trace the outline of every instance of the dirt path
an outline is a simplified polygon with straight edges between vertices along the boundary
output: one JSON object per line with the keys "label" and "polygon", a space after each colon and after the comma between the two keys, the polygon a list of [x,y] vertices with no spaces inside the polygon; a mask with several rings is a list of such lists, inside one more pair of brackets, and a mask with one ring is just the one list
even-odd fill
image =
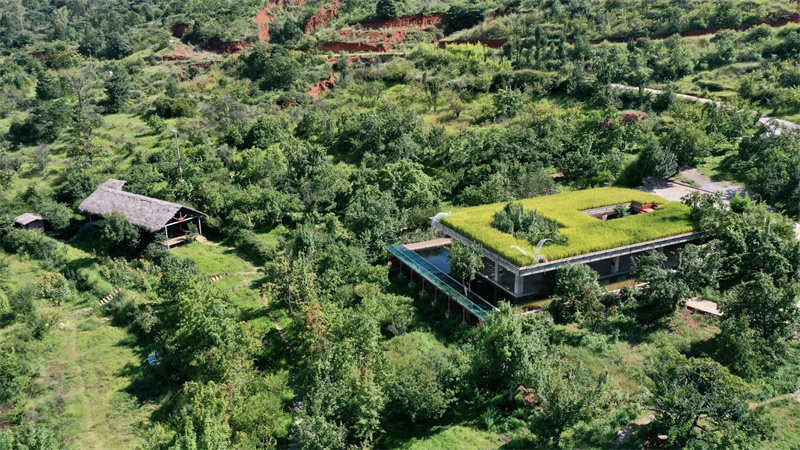
{"label": "dirt path", "polygon": [[76,380],[79,394],[79,398],[75,398],[75,402],[80,402],[86,412],[85,419],[85,431],[72,435],[67,441],[73,440],[83,433],[91,435],[90,442],[98,442],[93,430],[95,423],[92,411],[92,405],[88,403],[86,384],[83,367],[80,362],[81,358],[81,354],[78,347],[79,330],[78,330],[74,320],[74,314],[70,314],[69,318],[73,319],[73,323],[65,322],[70,332],[71,339],[72,343],[69,356],[71,360],[75,361]]}
{"label": "dirt path", "polygon": [[[800,125],[795,123],[769,116],[763,115],[758,121],[771,129],[772,133],[777,135],[781,134],[783,128],[794,130],[800,129]],[[724,102],[714,100],[685,94],[676,94],[676,97],[684,100],[706,104],[714,104],[718,106],[731,106]],[[638,87],[615,83],[610,86],[625,90],[638,90]],[[645,87],[644,91],[656,95],[662,94],[664,91]]]}
{"label": "dirt path", "polygon": [[749,402],[750,409],[754,409],[758,407],[768,405],[781,400],[792,398],[800,403],[800,390],[798,390],[793,393],[781,395],[759,402]]}
{"label": "dirt path", "polygon": [[[264,296],[265,307],[268,315],[279,334],[288,352],[290,361],[292,368],[290,375],[292,380],[292,384],[296,386],[297,381],[296,379],[297,363],[293,347],[286,335],[283,328],[269,309],[269,300]],[[295,391],[295,396],[292,409],[295,411],[299,411],[303,406],[303,399],[301,395]],[[293,442],[289,447],[290,450],[295,450],[299,448],[299,432],[296,427],[293,438]],[[299,426],[303,420],[299,418],[295,418],[295,427]]]}

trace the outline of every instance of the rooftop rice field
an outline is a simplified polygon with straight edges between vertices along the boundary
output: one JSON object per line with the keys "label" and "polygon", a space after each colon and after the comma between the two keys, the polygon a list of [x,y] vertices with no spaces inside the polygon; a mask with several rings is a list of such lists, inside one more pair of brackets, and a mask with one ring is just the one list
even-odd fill
{"label": "rooftop rice field", "polygon": [[[568,243],[563,245],[553,244],[546,245],[541,252],[550,261],[678,235],[696,230],[689,216],[690,208],[678,202],[672,202],[658,196],[635,190],[609,187],[565,193],[529,199],[520,200],[526,210],[536,210],[545,217],[558,223],[561,228],[560,232],[568,238]],[[492,224],[494,215],[504,207],[506,203],[497,203],[459,210],[441,220],[444,224],[489,250],[520,266],[527,266],[534,263],[535,245],[494,228]],[[635,201],[645,204],[655,203],[659,208],[654,212],[618,218],[606,221],[595,218],[583,212],[585,210]],[[527,252],[528,257],[510,246],[517,245]]]}

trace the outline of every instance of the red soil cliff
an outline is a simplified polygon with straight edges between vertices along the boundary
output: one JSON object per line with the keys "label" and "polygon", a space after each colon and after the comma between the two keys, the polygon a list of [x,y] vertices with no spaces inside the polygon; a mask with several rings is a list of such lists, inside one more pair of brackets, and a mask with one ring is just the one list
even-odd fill
{"label": "red soil cliff", "polygon": [[361,27],[367,29],[396,28],[426,27],[439,25],[447,22],[446,15],[443,13],[439,13],[435,14],[420,14],[392,19],[383,21],[370,22],[360,23]]}
{"label": "red soil cliff", "polygon": [[252,45],[252,42],[244,41],[224,42],[218,39],[213,39],[208,42],[205,48],[208,51],[223,54],[241,54]]}
{"label": "red soil cliff", "polygon": [[331,20],[337,15],[342,3],[340,0],[336,0],[323,6],[309,20],[304,30],[306,34],[309,34],[318,28],[323,28],[327,27]]}
{"label": "red soil cliff", "polygon": [[261,9],[253,20],[259,26],[259,37],[260,41],[265,42],[269,40],[270,36],[270,25],[276,20],[278,12],[286,6],[291,5],[300,6],[305,4],[306,0],[282,0],[270,0],[263,9]]}
{"label": "red soil cliff", "polygon": [[331,76],[327,79],[320,81],[310,89],[309,94],[315,99],[319,99],[320,96],[329,92],[335,87],[336,79],[332,73]]}

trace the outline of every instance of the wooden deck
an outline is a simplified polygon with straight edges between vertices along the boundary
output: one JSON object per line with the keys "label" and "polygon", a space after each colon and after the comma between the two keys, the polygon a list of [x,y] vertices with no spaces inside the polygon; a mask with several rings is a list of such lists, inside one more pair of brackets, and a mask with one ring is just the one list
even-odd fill
{"label": "wooden deck", "polygon": [[691,310],[719,317],[723,315],[718,309],[717,304],[714,302],[698,299],[700,298],[695,298],[686,301],[686,307]]}
{"label": "wooden deck", "polygon": [[182,243],[188,240],[190,236],[182,236],[178,237],[170,238],[170,239],[166,241],[165,245],[169,248],[173,247]]}
{"label": "wooden deck", "polygon": [[450,238],[441,238],[432,240],[408,244],[403,245],[409,250],[416,251],[429,249],[436,248],[452,244]]}

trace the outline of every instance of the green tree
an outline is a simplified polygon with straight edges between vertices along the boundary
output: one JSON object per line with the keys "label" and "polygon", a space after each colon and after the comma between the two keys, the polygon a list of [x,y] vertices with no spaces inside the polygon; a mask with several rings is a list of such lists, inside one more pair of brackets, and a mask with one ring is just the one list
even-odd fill
{"label": "green tree", "polygon": [[636,164],[639,178],[641,180],[648,178],[660,179],[675,174],[678,169],[678,164],[677,159],[674,153],[658,144],[653,142],[641,150]]}
{"label": "green tree", "polygon": [[480,385],[496,391],[507,393],[509,402],[513,401],[519,387],[524,386],[538,391],[544,387],[548,371],[550,331],[553,325],[546,316],[536,315],[518,316],[507,302],[500,302],[499,310],[491,312],[484,324],[478,331],[476,346],[476,360],[472,363],[476,379]]}
{"label": "green tree", "polygon": [[254,50],[250,51],[244,59],[243,74],[254,81],[259,81],[261,89],[270,90],[287,90],[296,84],[302,76],[302,65],[282,47],[255,46]]}
{"label": "green tree", "polygon": [[140,233],[138,228],[131,224],[125,214],[115,211],[105,216],[101,236],[110,253],[115,254],[126,254],[133,251],[139,245],[140,239]]}
{"label": "green tree", "polygon": [[720,304],[720,308],[726,320],[730,318],[746,320],[750,328],[773,349],[790,339],[797,328],[797,324],[800,319],[800,310],[796,307],[799,290],[795,283],[785,287],[777,286],[770,276],[760,272],[752,275],[751,279],[735,287],[732,291]]}
{"label": "green tree", "polygon": [[722,255],[717,247],[718,243],[713,241],[701,246],[690,244],[686,245],[679,253],[679,261],[676,270],[680,277],[686,284],[691,292],[696,293],[702,291],[705,287],[716,289],[719,287],[719,280],[723,266]]}
{"label": "green tree", "polygon": [[385,381],[385,390],[389,396],[388,409],[396,414],[407,417],[413,422],[439,419],[456,399],[455,389],[460,379],[460,370],[457,351],[446,348],[429,335],[419,332],[412,332],[395,337],[388,342],[386,351],[388,375]]}
{"label": "green tree", "polygon": [[105,42],[104,51],[106,57],[110,59],[121,59],[127,56],[131,53],[127,40],[121,35],[116,33],[108,36]]}
{"label": "green tree", "polygon": [[45,70],[40,73],[37,78],[37,82],[35,90],[37,99],[45,101],[58,99],[64,97],[66,94],[66,83],[62,79],[57,72],[50,70]]}
{"label": "green tree", "polygon": [[642,305],[647,306],[647,312],[651,314],[656,318],[662,317],[672,313],[681,301],[687,299],[690,294],[689,288],[678,274],[665,268],[667,256],[660,252],[653,252],[633,259],[633,275],[636,280],[647,285],[639,293],[639,301]]}
{"label": "green tree", "polygon": [[561,442],[564,432],[579,423],[592,420],[608,408],[608,392],[607,375],[596,376],[586,369],[578,368],[556,368],[551,369],[552,373],[542,391],[536,393],[539,403],[534,416],[533,427],[539,431],[538,437],[547,448],[561,448]]}
{"label": "green tree", "polygon": [[377,0],[376,5],[375,14],[377,18],[383,20],[396,18],[399,13],[398,11],[397,0]]}
{"label": "green tree", "polygon": [[749,325],[747,319],[741,318],[727,318],[722,321],[720,334],[716,337],[719,343],[716,353],[716,359],[725,365],[733,373],[746,379],[754,379],[768,370],[773,362],[768,360],[771,352],[765,352],[764,345],[765,343]]}
{"label": "green tree", "polygon": [[230,414],[226,391],[226,386],[210,382],[206,383],[188,382],[183,387],[180,400],[181,405],[177,415],[176,433],[172,441],[166,446],[152,446],[156,449],[174,449],[220,450],[232,448],[231,429],[228,421]]}
{"label": "green tree", "polygon": [[379,247],[385,242],[399,232],[401,215],[391,194],[387,192],[383,192],[376,187],[369,186],[356,194],[345,211],[344,224],[362,241],[374,249]]}
{"label": "green tree", "polygon": [[737,51],[736,32],[731,30],[722,30],[715,34],[711,41],[715,46],[716,51],[715,58],[717,63],[728,63],[735,60]]}
{"label": "green tree", "polygon": [[647,365],[646,373],[650,380],[650,396],[645,406],[656,414],[651,428],[668,436],[668,443],[672,446],[683,448],[692,445],[737,448],[752,448],[754,444],[771,436],[773,430],[757,410],[751,410],[746,400],[749,387],[744,381],[733,375],[724,367],[710,359],[687,358],[674,349],[668,348],[658,353]]}
{"label": "green tree", "polygon": [[126,69],[119,65],[116,70],[112,70],[112,75],[105,81],[104,86],[107,104],[111,112],[118,112],[122,107],[129,96],[131,85],[130,77]]}
{"label": "green tree", "polygon": [[604,317],[605,308],[601,302],[607,291],[599,285],[597,272],[587,265],[583,264],[566,265],[559,268],[556,273],[556,286],[552,303],[548,307],[556,322],[563,323],[579,322],[583,326],[594,330],[601,323]]}
{"label": "green tree", "polygon": [[505,118],[513,118],[520,110],[525,102],[525,94],[517,90],[511,89],[512,90],[500,89],[493,97],[493,102],[498,116]]}
{"label": "green tree", "polygon": [[473,27],[483,21],[485,11],[482,6],[475,4],[452,4],[447,12],[448,24],[451,30],[456,31]]}
{"label": "green tree", "polygon": [[165,328],[164,337],[165,360],[182,378],[200,381],[229,381],[238,372],[250,367],[252,348],[247,336],[236,318],[233,307],[226,297],[207,281],[197,278],[182,280],[187,287],[180,292],[172,305],[160,318]]}
{"label": "green tree", "polygon": [[469,245],[460,244],[462,243],[455,241],[451,244],[448,256],[451,274],[456,278],[462,281],[464,288],[464,295],[468,295],[472,282],[480,271],[484,268],[483,255],[481,247],[477,244]]}

